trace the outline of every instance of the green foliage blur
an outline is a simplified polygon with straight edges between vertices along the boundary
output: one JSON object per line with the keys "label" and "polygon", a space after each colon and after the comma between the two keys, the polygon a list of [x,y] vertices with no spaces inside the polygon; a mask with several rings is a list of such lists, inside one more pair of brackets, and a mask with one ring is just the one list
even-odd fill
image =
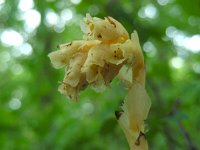
{"label": "green foliage blur", "polygon": [[127,92],[123,85],[116,79],[104,93],[97,93],[89,88],[82,92],[80,98],[80,102],[72,102],[62,95],[57,90],[58,86],[64,75],[64,70],[57,70],[53,68],[47,55],[51,51],[57,50],[56,45],[77,39],[81,39],[82,35],[79,25],[80,21],[88,12],[93,16],[102,17],[107,16],[111,16],[121,22],[130,33],[134,30],[138,32],[145,57],[145,61],[147,74],[147,83],[146,87],[152,101],[152,106],[149,117],[146,121],[148,130],[146,134],[149,144],[150,150],[195,150],[200,149],[200,45],[200,0],[154,0],[150,1],[146,0],[81,0],[0,0],[0,150],[129,150],[128,144],[123,133],[116,120],[114,115],[114,111],[119,109],[123,99]]}

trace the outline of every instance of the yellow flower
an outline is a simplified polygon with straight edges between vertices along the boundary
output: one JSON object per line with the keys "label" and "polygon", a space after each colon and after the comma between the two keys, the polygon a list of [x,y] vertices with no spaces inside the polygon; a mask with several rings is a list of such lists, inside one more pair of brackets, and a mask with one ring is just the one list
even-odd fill
{"label": "yellow flower", "polygon": [[96,91],[102,91],[112,80],[118,73],[121,68],[125,63],[130,65],[134,62],[134,58],[133,54],[134,50],[134,44],[129,38],[128,34],[124,27],[117,21],[111,17],[105,17],[105,20],[98,18],[92,18],[88,13],[85,19],[81,26],[84,33],[83,40],[74,41],[64,44],[59,45],[60,50],[55,51],[49,54],[49,56],[54,67],[58,69],[64,67],[66,68],[66,71],[64,79],[59,87],[59,91],[63,94],[67,96],[71,99],[77,100],[79,96],[79,92],[85,88],[88,84],[92,86]]}
{"label": "yellow flower", "polygon": [[59,45],[59,50],[53,52],[48,55],[54,67],[58,69],[64,67],[65,67],[65,76],[58,89],[63,94],[73,100],[78,100],[80,91],[85,89],[89,85],[97,91],[101,91],[105,89],[113,79],[116,76],[125,83],[129,90],[122,106],[122,111],[116,111],[116,117],[126,136],[131,150],[147,150],[148,146],[144,131],[144,120],[146,120],[151,104],[149,97],[145,89],[145,73],[144,60],[140,45],[138,36],[135,30],[131,35],[130,39],[128,33],[122,25],[112,17],[106,17],[102,19],[94,17],[94,18],[87,14],[85,19],[81,24],[81,28],[84,34],[83,39]]}

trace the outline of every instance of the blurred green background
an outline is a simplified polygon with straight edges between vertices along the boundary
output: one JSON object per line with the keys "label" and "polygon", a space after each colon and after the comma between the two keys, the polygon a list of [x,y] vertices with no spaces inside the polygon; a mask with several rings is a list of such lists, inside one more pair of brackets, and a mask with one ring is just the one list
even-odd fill
{"label": "blurred green background", "polygon": [[56,46],[67,41],[71,41],[75,39],[79,39],[83,36],[78,24],[88,11],[93,16],[103,17],[106,16],[111,16],[121,22],[130,33],[134,30],[138,31],[145,58],[147,74],[147,83],[146,87],[152,101],[152,107],[147,121],[149,131],[146,135],[148,139],[151,150],[195,150],[200,149],[200,45],[200,0],[154,0],[150,1],[146,0],[110,0],[106,1],[100,0],[34,0],[0,0],[0,150],[128,150],[129,148],[123,133],[116,120],[113,112],[118,109],[127,91],[119,81],[115,80],[105,92],[101,93],[97,93],[89,88],[82,92],[79,103],[70,101],[60,94],[57,90],[59,84],[58,81],[62,81],[64,70],[55,70],[51,65],[47,55],[50,52],[57,49]]}

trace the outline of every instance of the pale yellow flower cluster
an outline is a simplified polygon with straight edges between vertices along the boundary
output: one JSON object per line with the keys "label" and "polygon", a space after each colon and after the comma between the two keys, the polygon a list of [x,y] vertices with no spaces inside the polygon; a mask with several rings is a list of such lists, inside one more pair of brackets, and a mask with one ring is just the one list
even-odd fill
{"label": "pale yellow flower cluster", "polygon": [[71,99],[78,100],[80,90],[83,90],[88,84],[92,86],[96,91],[102,91],[112,80],[118,73],[121,68],[123,64],[132,64],[134,61],[134,57],[133,52],[135,48],[134,47],[133,41],[130,40],[127,32],[123,26],[117,21],[111,17],[107,17],[104,19],[96,18],[92,18],[88,13],[86,18],[81,24],[81,28],[84,33],[83,40],[73,41],[69,43],[59,45],[60,50],[55,51],[49,54],[52,63],[55,68],[60,68],[65,67],[66,71],[64,79],[59,87],[59,91],[63,94],[67,96]]}
{"label": "pale yellow flower cluster", "polygon": [[147,150],[148,146],[144,132],[144,120],[146,120],[151,104],[150,100],[145,89],[145,79],[144,58],[140,46],[138,36],[136,30],[132,33],[130,38],[125,28],[117,21],[111,17],[106,17],[103,19],[92,17],[88,14],[81,24],[81,28],[84,34],[82,40],[73,41],[68,43],[59,45],[60,50],[54,51],[48,55],[54,67],[59,68],[65,67],[66,72],[64,78],[59,87],[59,91],[63,94],[74,100],[78,100],[80,91],[84,89],[89,85],[97,91],[102,91],[112,80],[116,76],[126,84],[129,90],[122,106],[122,111],[115,112],[117,119],[125,134],[131,149],[132,150]]}

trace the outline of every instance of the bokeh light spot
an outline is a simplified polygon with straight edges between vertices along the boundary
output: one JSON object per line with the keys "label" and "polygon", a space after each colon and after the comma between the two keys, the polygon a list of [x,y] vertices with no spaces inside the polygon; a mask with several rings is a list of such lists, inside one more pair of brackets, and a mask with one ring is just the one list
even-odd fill
{"label": "bokeh light spot", "polygon": [[1,35],[1,39],[2,43],[6,45],[7,46],[18,46],[22,44],[23,42],[23,38],[21,34],[16,31],[12,29],[6,29],[6,31],[5,29]]}
{"label": "bokeh light spot", "polygon": [[147,18],[152,19],[156,18],[157,14],[158,16],[157,8],[152,4],[148,4],[147,6],[143,7],[139,10],[138,15],[140,18]]}
{"label": "bokeh light spot", "polygon": [[0,0],[0,5],[6,2],[5,1],[5,0]]}
{"label": "bokeh light spot", "polygon": [[65,21],[65,22],[71,20],[73,16],[72,10],[70,9],[65,9],[61,11],[61,19]]}
{"label": "bokeh light spot", "polygon": [[21,107],[21,103],[20,99],[16,98],[12,98],[9,102],[9,105],[10,109],[15,110],[19,109]]}
{"label": "bokeh light spot", "polygon": [[163,6],[168,4],[170,0],[157,0],[158,4],[162,5]]}
{"label": "bokeh light spot", "polygon": [[193,52],[198,53],[196,52],[200,52],[200,34],[198,35],[193,35],[192,37],[188,37],[184,39],[184,47],[192,51]]}
{"label": "bokeh light spot", "polygon": [[37,10],[33,9],[26,11],[23,15],[23,19],[25,22],[25,29],[27,32],[31,32],[37,28],[40,24],[41,20],[41,15]]}
{"label": "bokeh light spot", "polygon": [[48,26],[52,26],[57,24],[59,20],[59,17],[53,10],[49,9],[46,13],[45,20],[45,24]]}
{"label": "bokeh light spot", "polygon": [[11,66],[11,71],[12,71],[14,75],[18,75],[22,74],[24,70],[23,71],[23,67],[19,64],[13,64],[12,68]]}
{"label": "bokeh light spot", "polygon": [[70,0],[71,2],[72,3],[77,5],[77,4],[81,3],[81,0]]}
{"label": "bokeh light spot", "polygon": [[167,27],[166,31],[166,35],[171,38],[173,38],[177,31],[177,30],[174,26],[170,26],[168,27]]}
{"label": "bokeh light spot", "polygon": [[183,33],[185,32],[179,30],[172,26],[170,26],[166,29],[166,33],[167,37],[168,37],[173,40],[174,45],[182,47],[192,52],[197,53],[200,51],[200,34],[197,34],[190,37],[185,35],[187,34]]}
{"label": "bokeh light spot", "polygon": [[196,74],[197,73],[200,74],[200,63],[196,63],[198,62],[192,64],[192,68]]}
{"label": "bokeh light spot", "polygon": [[18,6],[18,8],[22,11],[26,11],[32,9],[34,7],[34,3],[33,0],[20,0]]}
{"label": "bokeh light spot", "polygon": [[91,104],[93,103],[87,102],[83,104],[82,107],[83,113],[87,114],[85,115],[91,114],[94,110],[94,106]]}
{"label": "bokeh light spot", "polygon": [[32,54],[32,46],[28,43],[23,43],[19,48],[19,53],[22,55],[27,55],[27,56]]}
{"label": "bokeh light spot", "polygon": [[1,58],[0,62],[1,61],[9,62],[11,58],[10,53],[6,51],[2,51],[0,54],[0,60]]}
{"label": "bokeh light spot", "polygon": [[170,64],[173,68],[178,69],[182,68],[184,63],[184,60],[180,57],[174,57],[170,60]]}
{"label": "bokeh light spot", "polygon": [[146,53],[148,57],[154,57],[155,56],[157,52],[156,48],[152,42],[148,41],[144,43],[143,48]]}
{"label": "bokeh light spot", "polygon": [[5,1],[6,0],[0,0],[0,10],[4,7]]}

